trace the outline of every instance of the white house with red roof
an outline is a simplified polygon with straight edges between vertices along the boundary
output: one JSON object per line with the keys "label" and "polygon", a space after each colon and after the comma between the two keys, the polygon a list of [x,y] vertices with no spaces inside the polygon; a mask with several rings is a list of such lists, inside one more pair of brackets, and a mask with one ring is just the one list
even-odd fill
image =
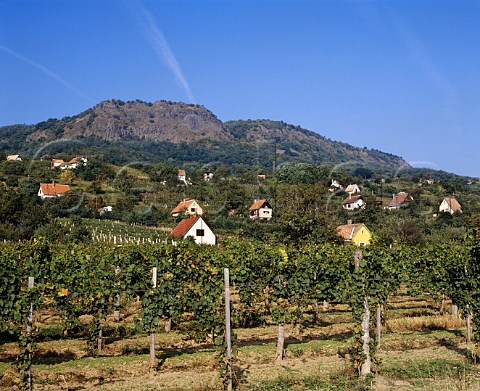
{"label": "white house with red roof", "polygon": [[51,159],[50,163],[50,167],[53,169],[54,168],[63,166],[65,164],[64,160],[60,159]]}
{"label": "white house with red roof", "polygon": [[249,217],[252,219],[258,219],[269,220],[272,218],[273,214],[273,210],[271,206],[267,200],[265,199],[261,199],[259,200],[255,200],[255,201],[249,209]]}
{"label": "white house with red roof", "polygon": [[447,197],[442,200],[442,201],[439,207],[439,212],[442,213],[449,213],[453,215],[455,213],[462,213],[462,211],[460,203],[453,197]]}
{"label": "white house with red roof", "polygon": [[354,210],[359,208],[363,208],[365,207],[365,203],[361,195],[349,195],[342,203],[342,207],[347,210]]}
{"label": "white house with red roof", "polygon": [[183,220],[178,224],[172,232],[172,237],[175,239],[183,239],[189,237],[193,237],[196,244],[201,245],[216,245],[216,237],[212,230],[208,226],[201,216],[194,216]]}
{"label": "white house with red roof", "polygon": [[177,217],[183,214],[187,215],[194,216],[198,215],[199,216],[203,215],[203,210],[196,200],[193,199],[189,200],[185,200],[185,199],[177,205],[171,212],[171,216],[173,217]]}
{"label": "white house with red roof", "polygon": [[81,157],[74,157],[67,163],[63,163],[60,167],[61,170],[72,170],[78,168],[81,164],[81,166],[85,166],[87,163],[87,158]]}
{"label": "white house with red roof", "polygon": [[359,194],[361,191],[358,185],[356,184],[350,184],[346,187],[345,192],[350,195]]}
{"label": "white house with red roof", "polygon": [[42,198],[42,199],[62,196],[66,193],[70,191],[70,189],[69,185],[56,184],[54,181],[51,183],[41,183],[40,186],[38,193],[38,196]]}

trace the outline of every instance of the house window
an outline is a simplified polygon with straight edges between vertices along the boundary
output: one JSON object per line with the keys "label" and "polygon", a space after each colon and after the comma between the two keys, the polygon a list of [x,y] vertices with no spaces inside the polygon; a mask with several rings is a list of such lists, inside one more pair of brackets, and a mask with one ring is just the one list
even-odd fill
{"label": "house window", "polygon": [[196,209],[195,208],[191,208],[191,212],[194,213],[195,213]]}
{"label": "house window", "polygon": [[201,237],[205,236],[204,229],[197,229],[196,232],[196,236]]}

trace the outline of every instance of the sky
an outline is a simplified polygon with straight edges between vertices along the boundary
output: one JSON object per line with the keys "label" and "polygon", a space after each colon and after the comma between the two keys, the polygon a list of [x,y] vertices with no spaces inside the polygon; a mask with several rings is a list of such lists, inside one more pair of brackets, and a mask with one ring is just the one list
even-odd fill
{"label": "sky", "polygon": [[164,100],[202,104],[223,121],[242,119],[273,119],[300,126],[332,139],[401,156],[413,165],[480,177],[480,1],[404,0],[400,1],[240,0],[205,1],[91,0],[49,1],[0,0],[0,126],[21,123],[32,124],[48,119],[75,115],[106,99],[157,101]]}

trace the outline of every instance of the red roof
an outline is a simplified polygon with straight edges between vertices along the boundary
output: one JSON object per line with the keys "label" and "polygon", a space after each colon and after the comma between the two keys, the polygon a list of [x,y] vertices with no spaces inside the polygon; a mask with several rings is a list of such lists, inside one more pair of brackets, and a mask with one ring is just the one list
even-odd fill
{"label": "red roof", "polygon": [[178,175],[181,176],[185,176],[186,174],[185,170],[181,169],[178,169]]}
{"label": "red roof", "polygon": [[457,200],[453,197],[448,197],[443,200],[449,205],[450,209],[454,212],[461,212],[461,206]]}
{"label": "red roof", "polygon": [[398,194],[394,195],[392,200],[389,204],[388,206],[391,207],[397,207],[402,205],[403,203],[408,202],[413,202],[413,198],[409,193],[403,192],[399,192]]}
{"label": "red roof", "polygon": [[180,237],[184,237],[187,233],[192,227],[201,217],[199,216],[193,216],[195,217],[188,218],[181,221],[175,228],[172,232],[172,236],[175,237],[179,238]]}
{"label": "red roof", "polygon": [[56,196],[61,195],[69,191],[70,191],[70,189],[69,185],[67,185],[57,184],[53,182],[48,184],[40,183],[40,187],[44,196]]}
{"label": "red roof", "polygon": [[362,198],[362,196],[360,195],[356,195],[354,196],[350,196],[343,201],[342,204],[343,205],[347,204],[354,203],[358,200]]}
{"label": "red roof", "polygon": [[345,240],[347,241],[351,240],[356,233],[365,225],[363,224],[348,224],[346,225],[342,225],[337,227],[337,234]]}
{"label": "red roof", "polygon": [[171,214],[180,213],[188,209],[193,202],[195,202],[195,200],[185,200],[181,202],[171,211]]}
{"label": "red roof", "polygon": [[266,199],[262,199],[260,200],[256,200],[249,209],[250,211],[257,210],[265,206],[266,207],[271,209],[271,207],[267,200]]}

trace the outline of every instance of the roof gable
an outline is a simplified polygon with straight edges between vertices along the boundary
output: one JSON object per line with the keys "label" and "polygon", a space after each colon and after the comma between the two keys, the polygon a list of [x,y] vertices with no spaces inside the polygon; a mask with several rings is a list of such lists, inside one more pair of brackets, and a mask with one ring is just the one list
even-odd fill
{"label": "roof gable", "polygon": [[394,195],[392,199],[388,205],[390,207],[397,207],[407,202],[413,202],[413,198],[409,193],[405,192],[400,192],[395,195]]}
{"label": "roof gable", "polygon": [[175,228],[172,232],[172,236],[176,238],[179,238],[184,237],[193,226],[201,217],[199,216],[196,216],[188,218],[182,220]]}
{"label": "roof gable", "polygon": [[350,224],[342,225],[337,227],[337,234],[345,240],[350,240],[363,228],[368,230],[366,231],[369,231],[367,227],[362,223],[358,223],[360,224]]}
{"label": "roof gable", "polygon": [[250,211],[257,210],[261,208],[267,208],[272,209],[269,203],[266,199],[262,199],[260,200],[256,200],[249,209]]}
{"label": "roof gable", "polygon": [[192,204],[196,204],[196,201],[194,200],[182,200],[171,212],[171,214],[178,213],[180,213],[184,211],[189,208]]}
{"label": "roof gable", "polygon": [[342,203],[342,205],[353,203],[357,202],[358,200],[362,199],[362,197],[361,195],[357,195],[355,196],[350,196],[345,199]]}
{"label": "roof gable", "polygon": [[61,195],[69,191],[70,191],[70,189],[69,185],[56,184],[55,182],[47,184],[41,183],[40,185],[41,191],[44,196],[56,196]]}
{"label": "roof gable", "polygon": [[443,199],[442,203],[446,203],[449,208],[454,212],[458,212],[461,211],[461,206],[457,200],[453,197],[447,197]]}

